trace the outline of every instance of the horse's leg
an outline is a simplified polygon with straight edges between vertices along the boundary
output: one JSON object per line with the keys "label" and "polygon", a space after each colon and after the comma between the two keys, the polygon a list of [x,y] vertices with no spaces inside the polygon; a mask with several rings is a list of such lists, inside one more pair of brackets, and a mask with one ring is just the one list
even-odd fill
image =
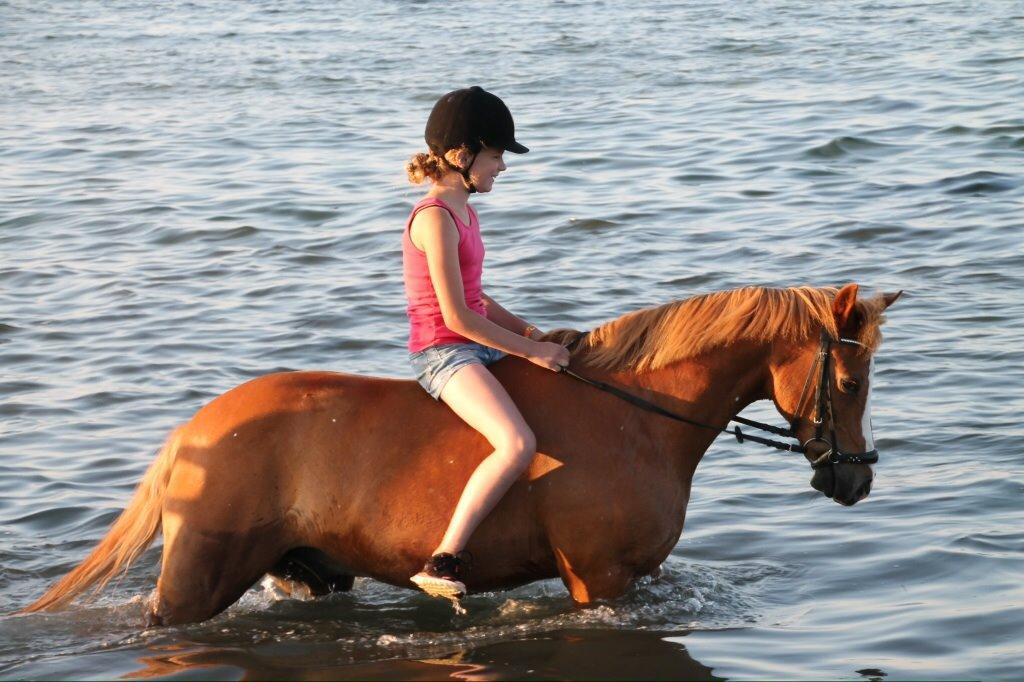
{"label": "horse's leg", "polygon": [[185,526],[178,527],[165,542],[161,572],[148,620],[150,625],[167,625],[203,621],[216,615],[235,602],[262,576],[274,567],[283,553],[279,543],[280,527],[270,527],[243,533],[206,532]]}
{"label": "horse's leg", "polygon": [[617,598],[622,595],[636,578],[635,572],[609,558],[587,557],[573,557],[557,547],[554,550],[559,573],[573,600],[577,605],[584,606],[596,600]]}

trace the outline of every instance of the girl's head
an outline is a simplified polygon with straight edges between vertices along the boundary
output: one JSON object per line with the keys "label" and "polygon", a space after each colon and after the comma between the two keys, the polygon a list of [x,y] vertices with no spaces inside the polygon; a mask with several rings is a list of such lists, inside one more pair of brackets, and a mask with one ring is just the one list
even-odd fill
{"label": "girl's head", "polygon": [[406,167],[410,180],[416,184],[428,179],[438,184],[456,178],[471,192],[489,192],[497,174],[504,170],[503,152],[525,153],[529,150],[514,139],[514,125],[511,114],[501,99],[477,86],[451,92],[441,97],[434,106],[426,124],[425,138],[430,152],[415,154]]}

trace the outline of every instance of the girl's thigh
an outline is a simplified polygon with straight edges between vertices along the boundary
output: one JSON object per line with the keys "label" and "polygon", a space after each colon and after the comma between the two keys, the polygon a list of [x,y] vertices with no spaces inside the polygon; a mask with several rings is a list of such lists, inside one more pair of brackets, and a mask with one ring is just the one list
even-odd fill
{"label": "girl's thigh", "polygon": [[533,434],[520,412],[503,386],[484,365],[473,363],[460,368],[447,382],[441,392],[440,398],[464,421],[483,435],[494,447],[516,441],[521,445],[533,441]]}

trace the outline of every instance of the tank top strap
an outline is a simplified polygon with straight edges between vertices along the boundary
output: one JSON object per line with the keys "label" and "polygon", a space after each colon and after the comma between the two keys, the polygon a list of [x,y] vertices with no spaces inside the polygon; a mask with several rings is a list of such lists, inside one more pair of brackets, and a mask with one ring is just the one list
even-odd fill
{"label": "tank top strap", "polygon": [[427,197],[416,204],[413,209],[410,218],[410,223],[413,216],[421,210],[428,207],[435,206],[442,208],[452,216],[458,228],[469,228],[475,217],[475,213],[472,208],[467,203],[467,209],[470,214],[470,220],[468,224],[462,220],[454,210],[445,202],[435,197]]}

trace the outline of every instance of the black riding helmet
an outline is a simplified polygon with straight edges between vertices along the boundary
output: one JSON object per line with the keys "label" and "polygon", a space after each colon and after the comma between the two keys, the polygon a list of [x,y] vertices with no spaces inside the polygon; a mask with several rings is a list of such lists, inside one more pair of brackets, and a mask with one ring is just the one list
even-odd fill
{"label": "black riding helmet", "polygon": [[466,167],[458,169],[470,193],[477,191],[469,177],[469,170],[476,156],[484,146],[502,149],[519,154],[529,152],[528,148],[516,141],[514,135],[514,124],[510,111],[501,99],[478,86],[472,86],[447,93],[436,102],[426,124],[425,139],[428,146],[435,155],[443,158],[445,152],[464,146],[468,147],[473,155]]}

